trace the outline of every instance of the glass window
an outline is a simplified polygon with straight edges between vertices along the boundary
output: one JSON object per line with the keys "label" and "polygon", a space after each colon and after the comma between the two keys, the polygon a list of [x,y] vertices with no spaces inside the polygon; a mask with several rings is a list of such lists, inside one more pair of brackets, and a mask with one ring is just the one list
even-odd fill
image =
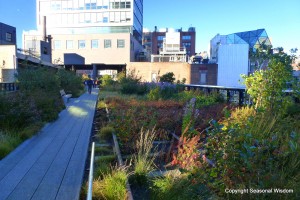
{"label": "glass window", "polygon": [[95,14],[97,15],[97,22],[102,22],[103,20],[103,15],[104,14],[100,13]]}
{"label": "glass window", "polygon": [[185,35],[181,37],[183,38],[181,39],[186,40],[191,40],[191,36],[189,35]]}
{"label": "glass window", "polygon": [[78,48],[80,49],[84,49],[86,46],[85,40],[79,40],[78,43]]}
{"label": "glass window", "polygon": [[98,40],[91,40],[91,48],[98,48]]}
{"label": "glass window", "polygon": [[115,12],[115,22],[120,22],[120,12]]}
{"label": "glass window", "polygon": [[79,23],[83,23],[84,21],[84,17],[85,19],[84,13],[79,13]]}
{"label": "glass window", "polygon": [[66,23],[70,24],[73,24],[73,14],[68,14],[68,22]]}
{"label": "glass window", "polygon": [[59,40],[55,40],[54,43],[54,49],[61,49],[61,41]]}
{"label": "glass window", "polygon": [[111,40],[104,40],[104,48],[111,48]]}
{"label": "glass window", "polygon": [[126,8],[131,8],[131,2],[129,1],[127,2],[126,3]]}
{"label": "glass window", "polygon": [[118,39],[117,42],[117,48],[124,48],[125,46],[125,40],[123,39]]}
{"label": "glass window", "polygon": [[12,34],[7,32],[6,35],[6,41],[7,41],[11,42],[12,40]]}
{"label": "glass window", "polygon": [[66,49],[73,49],[73,41],[71,40],[67,40],[66,43]]}
{"label": "glass window", "polygon": [[157,39],[159,41],[164,41],[162,40],[166,37],[164,36],[158,36]]}
{"label": "glass window", "polygon": [[51,4],[51,10],[52,10],[56,11],[61,10],[61,2],[59,1],[52,1]]}
{"label": "glass window", "polygon": [[189,42],[186,42],[182,43],[184,47],[191,47],[191,43]]}
{"label": "glass window", "polygon": [[109,5],[109,0],[103,0],[103,4],[102,8],[104,9],[108,9]]}
{"label": "glass window", "polygon": [[110,22],[114,22],[115,21],[115,17],[114,12],[110,12]]}
{"label": "glass window", "polygon": [[62,18],[62,24],[67,24],[68,22],[68,16],[69,15],[65,14],[60,15],[62,16],[61,20]]}
{"label": "glass window", "polygon": [[85,13],[85,23],[91,23],[91,13]]}

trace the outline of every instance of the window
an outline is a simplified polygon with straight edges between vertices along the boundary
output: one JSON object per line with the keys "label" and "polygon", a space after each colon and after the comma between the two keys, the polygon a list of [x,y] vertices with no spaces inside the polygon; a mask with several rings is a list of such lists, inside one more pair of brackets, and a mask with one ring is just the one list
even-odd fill
{"label": "window", "polygon": [[7,32],[6,35],[6,41],[12,42],[12,34]]}
{"label": "window", "polygon": [[191,47],[191,43],[189,42],[183,42],[182,45],[187,48]]}
{"label": "window", "polygon": [[104,48],[111,48],[111,40],[104,40]]}
{"label": "window", "polygon": [[123,39],[118,39],[117,42],[117,48],[124,48],[125,46],[125,40]]}
{"label": "window", "polygon": [[98,48],[98,40],[91,40],[91,48]]}
{"label": "window", "polygon": [[84,49],[86,46],[85,40],[79,40],[78,43],[78,48],[80,49]]}
{"label": "window", "polygon": [[162,40],[166,37],[164,36],[158,36],[157,39],[159,41],[164,41]]}
{"label": "window", "polygon": [[66,49],[73,49],[73,41],[71,40],[67,40],[66,43]]}
{"label": "window", "polygon": [[206,84],[207,74],[206,72],[202,71],[200,71],[200,79],[199,83],[202,84]]}
{"label": "window", "polygon": [[191,40],[191,36],[189,35],[184,35],[183,37],[182,35],[182,40]]}
{"label": "window", "polygon": [[59,40],[55,40],[54,43],[54,49],[61,49],[61,41]]}

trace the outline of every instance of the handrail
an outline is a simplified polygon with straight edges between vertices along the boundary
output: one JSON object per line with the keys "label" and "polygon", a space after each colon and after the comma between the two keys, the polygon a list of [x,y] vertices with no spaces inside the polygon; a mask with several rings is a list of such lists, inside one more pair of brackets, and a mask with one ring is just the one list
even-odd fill
{"label": "handrail", "polygon": [[230,102],[235,95],[235,93],[238,93],[238,101],[239,105],[243,105],[251,102],[250,101],[246,102],[246,95],[247,97],[246,89],[241,87],[226,87],[222,86],[206,85],[187,84],[183,84],[183,88],[184,86],[187,90],[194,89],[199,89],[204,91],[208,93],[210,93],[213,91],[220,93],[221,90],[226,91],[226,96],[227,102]]}
{"label": "handrail", "polygon": [[95,142],[93,142],[92,145],[91,154],[90,165],[89,178],[88,185],[87,200],[92,200],[92,195],[93,179],[94,163],[94,156]]}

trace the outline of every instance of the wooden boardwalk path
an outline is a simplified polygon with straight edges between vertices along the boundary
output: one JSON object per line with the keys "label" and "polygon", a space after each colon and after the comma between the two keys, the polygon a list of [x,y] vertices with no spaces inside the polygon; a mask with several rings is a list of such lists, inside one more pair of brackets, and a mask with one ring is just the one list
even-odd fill
{"label": "wooden boardwalk path", "polygon": [[21,144],[16,150],[0,161],[0,200],[8,199],[25,200],[29,199],[40,200],[50,200],[54,199],[69,200],[75,200],[79,198],[85,167],[85,162],[87,158],[90,137],[97,99],[98,93],[98,89],[93,89],[92,94],[84,94],[78,98],[70,100],[67,108],[61,112],[59,118],[54,122],[47,125],[35,136]]}

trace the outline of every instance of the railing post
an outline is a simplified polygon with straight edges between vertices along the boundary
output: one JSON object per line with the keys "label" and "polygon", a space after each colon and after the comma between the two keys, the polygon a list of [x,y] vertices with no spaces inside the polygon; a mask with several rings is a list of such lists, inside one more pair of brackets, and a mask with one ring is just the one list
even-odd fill
{"label": "railing post", "polygon": [[229,104],[230,100],[230,90],[228,89],[226,89],[227,95],[227,101]]}
{"label": "railing post", "polygon": [[243,90],[239,90],[239,105],[243,105],[244,103],[244,91]]}

